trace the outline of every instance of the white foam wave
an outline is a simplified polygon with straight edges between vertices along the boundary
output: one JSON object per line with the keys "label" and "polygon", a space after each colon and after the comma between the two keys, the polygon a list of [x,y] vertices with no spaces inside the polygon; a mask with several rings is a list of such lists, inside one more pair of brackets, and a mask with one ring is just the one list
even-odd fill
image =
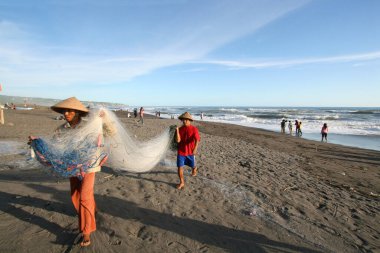
{"label": "white foam wave", "polygon": [[[325,119],[329,117],[314,117],[314,119],[301,119],[303,126],[303,133],[320,133],[323,123],[327,123],[329,127],[329,132],[339,134],[358,135],[380,135],[380,121],[372,122],[352,121],[327,120]],[[276,131],[280,131],[280,124],[281,120],[279,119],[252,118],[244,115],[236,114],[238,115],[227,115],[215,116],[210,118],[206,118],[206,120],[215,122],[230,123],[246,126],[254,127],[269,130]],[[338,115],[333,119],[339,119],[339,115]],[[294,120],[292,120],[292,121],[294,125]]]}
{"label": "white foam wave", "polygon": [[235,108],[220,108],[220,111],[233,112],[239,112],[239,110]]}
{"label": "white foam wave", "polygon": [[[306,133],[319,133],[324,122],[328,124],[331,132],[340,134],[357,135],[380,135],[380,119],[376,113],[368,114],[359,112],[365,112],[369,111],[373,112],[380,111],[376,108],[367,109],[345,108],[272,108],[238,107],[221,107],[217,108],[211,107],[194,107],[190,108],[184,107],[161,107],[161,116],[168,119],[172,115],[176,118],[186,110],[193,114],[194,120],[200,120],[200,112],[202,111],[206,114],[203,120],[217,122],[230,123],[276,131],[280,130],[280,123],[283,118],[293,122],[297,119],[303,121],[303,131]],[[152,111],[154,113],[159,107],[154,107]]]}

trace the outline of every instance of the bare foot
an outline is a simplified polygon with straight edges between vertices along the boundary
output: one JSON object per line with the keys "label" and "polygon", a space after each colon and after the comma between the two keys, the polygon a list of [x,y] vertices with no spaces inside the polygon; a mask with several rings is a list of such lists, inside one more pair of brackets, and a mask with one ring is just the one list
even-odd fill
{"label": "bare foot", "polygon": [[192,174],[190,175],[195,176],[197,175],[198,168],[197,170],[197,168],[193,168],[192,170]]}
{"label": "bare foot", "polygon": [[185,187],[184,183],[180,183],[182,184],[179,184],[175,187],[180,190],[184,188]]}

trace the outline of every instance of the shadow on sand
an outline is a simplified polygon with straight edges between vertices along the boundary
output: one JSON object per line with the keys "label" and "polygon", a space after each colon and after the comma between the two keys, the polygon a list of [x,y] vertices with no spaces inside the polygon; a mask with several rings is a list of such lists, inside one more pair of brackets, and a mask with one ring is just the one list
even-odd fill
{"label": "shadow on sand", "polygon": [[[101,213],[103,213],[126,220],[137,220],[147,226],[153,226],[191,239],[203,244],[210,245],[232,252],[267,252],[268,249],[275,249],[278,251],[319,252],[319,251],[272,240],[260,234],[246,231],[238,230],[220,225],[207,223],[202,221],[179,217],[149,209],[140,207],[135,203],[126,200],[111,196],[94,195]],[[1,210],[25,222],[26,221],[42,228],[56,235],[57,239],[55,243],[65,245],[72,244],[75,238],[73,234],[67,234],[67,229],[61,227],[57,224],[48,220],[15,207],[14,204],[37,207],[50,212],[61,212],[69,215],[73,215],[73,211],[68,197],[69,191],[60,191],[52,187],[39,185],[30,183],[28,187],[43,193],[53,194],[52,199],[57,201],[50,201],[48,206],[46,200],[27,196],[20,196],[4,192],[0,192]]]}

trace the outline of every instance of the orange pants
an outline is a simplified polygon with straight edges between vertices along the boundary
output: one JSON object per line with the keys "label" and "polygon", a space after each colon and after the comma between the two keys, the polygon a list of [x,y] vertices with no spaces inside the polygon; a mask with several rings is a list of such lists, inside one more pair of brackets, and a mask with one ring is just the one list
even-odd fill
{"label": "orange pants", "polygon": [[96,230],[95,211],[96,206],[95,202],[94,193],[95,171],[91,173],[85,174],[84,179],[80,180],[76,177],[70,177],[71,196],[73,204],[78,214],[79,220],[79,228],[83,234],[89,234]]}

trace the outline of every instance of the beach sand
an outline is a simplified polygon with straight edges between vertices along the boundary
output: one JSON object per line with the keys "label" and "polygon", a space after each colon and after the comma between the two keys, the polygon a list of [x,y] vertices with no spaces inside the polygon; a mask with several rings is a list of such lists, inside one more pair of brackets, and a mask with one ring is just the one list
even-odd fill
{"label": "beach sand", "polygon": [[[189,168],[185,174],[186,187],[182,191],[174,188],[178,182],[175,153],[169,152],[165,160],[148,173],[138,174],[118,172],[106,166],[96,175],[95,196],[97,207],[97,231],[92,234],[92,245],[82,250],[78,244],[77,216],[71,203],[68,179],[59,179],[45,172],[41,166],[26,164],[27,135],[44,136],[51,134],[57,126],[65,122],[54,119],[59,115],[46,108],[41,108],[29,111],[5,110],[5,125],[0,125],[0,141],[3,147],[0,159],[0,252],[380,252],[380,224],[379,219],[380,201],[380,152],[317,142],[263,130],[232,125],[203,122],[194,123],[200,129],[201,141],[197,158],[199,173],[197,177],[191,177]],[[118,113],[122,122],[137,140],[146,140],[161,133],[165,128],[173,124],[180,124],[179,120],[159,119],[146,116],[144,127],[133,118],[126,118],[125,113]]]}

